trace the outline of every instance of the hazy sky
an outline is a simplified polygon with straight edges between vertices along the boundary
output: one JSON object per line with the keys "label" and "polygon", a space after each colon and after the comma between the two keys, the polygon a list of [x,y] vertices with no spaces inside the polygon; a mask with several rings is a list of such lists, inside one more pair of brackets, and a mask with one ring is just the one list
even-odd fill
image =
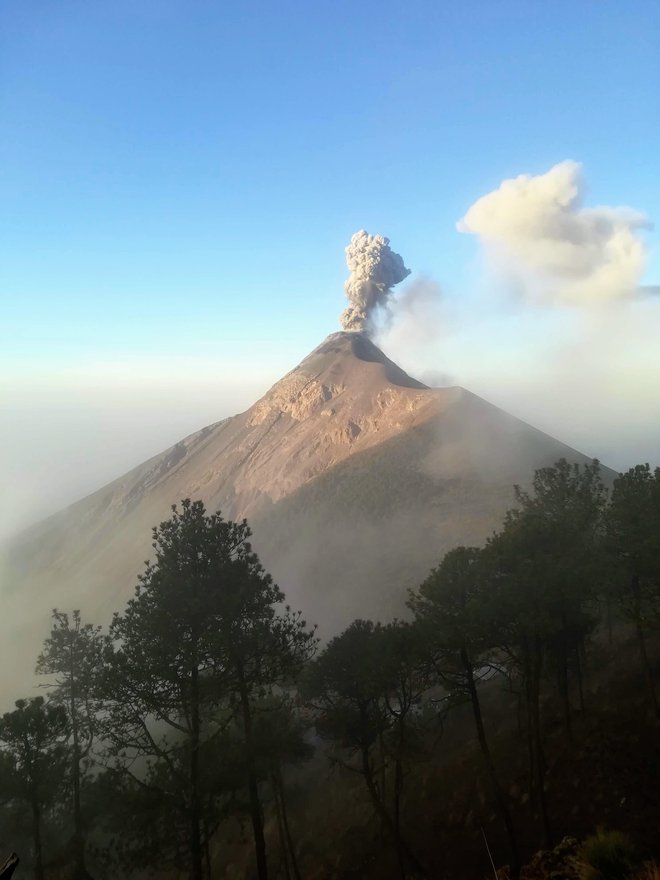
{"label": "hazy sky", "polygon": [[653,2],[404,2],[207,2],[162,0],[101,3],[25,0],[0,8],[0,463],[4,500],[0,536],[74,499],[205,424],[244,408],[335,328],[344,305],[344,247],[358,228],[386,235],[413,273],[401,286],[399,311],[379,339],[389,355],[427,379],[461,384],[620,470],[644,459],[660,465],[660,295],[646,288],[660,283],[657,234],[646,221],[660,220],[660,4]]}

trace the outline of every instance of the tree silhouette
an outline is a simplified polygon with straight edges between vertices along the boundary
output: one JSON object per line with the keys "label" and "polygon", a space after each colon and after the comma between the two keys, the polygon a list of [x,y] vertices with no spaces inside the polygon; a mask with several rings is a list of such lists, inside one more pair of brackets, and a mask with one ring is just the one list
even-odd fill
{"label": "tree silhouette", "polygon": [[649,703],[655,715],[660,717],[660,709],[647,647],[647,631],[657,624],[659,618],[660,596],[660,469],[651,470],[648,464],[635,466],[615,481],[611,504],[606,516],[607,548],[616,565],[613,575],[615,597],[623,613],[634,625]]}
{"label": "tree silhouette", "polygon": [[64,707],[67,712],[71,737],[71,787],[73,800],[75,880],[84,880],[89,877],[85,864],[85,833],[81,803],[81,782],[84,771],[83,764],[87,760],[94,741],[96,725],[98,676],[102,667],[103,645],[104,641],[100,633],[100,627],[82,623],[80,611],[74,610],[71,616],[55,609],[52,614],[54,624],[50,636],[46,639],[36,667],[37,674],[52,676],[53,680],[50,684],[53,702]]}
{"label": "tree silhouette", "polygon": [[476,548],[458,547],[448,552],[439,565],[410,597],[409,605],[415,613],[422,650],[439,684],[448,690],[450,701],[469,699],[472,710],[479,745],[502,820],[509,838],[514,876],[518,873],[520,867],[517,843],[509,807],[499,781],[486,733],[477,684],[483,676],[491,671],[494,660],[494,639],[484,600],[485,579],[483,569],[484,563],[482,551]]}
{"label": "tree silhouette", "polygon": [[67,715],[64,707],[46,704],[42,696],[26,700],[16,700],[14,711],[6,713],[0,718],[0,742],[13,762],[17,796],[28,804],[31,812],[35,880],[43,880],[44,874],[42,835],[42,816],[44,808],[53,800],[64,775],[64,768],[68,759],[66,743],[69,732]]}
{"label": "tree silhouette", "polygon": [[571,710],[569,688],[569,661],[572,656],[578,662],[583,643],[594,622],[587,609],[602,573],[599,558],[599,544],[606,493],[601,481],[598,462],[581,467],[561,459],[553,467],[536,470],[533,482],[533,495],[516,488],[518,507],[508,512],[503,528],[489,541],[484,551],[484,565],[486,614],[493,623],[494,645],[506,659],[511,675],[520,682],[526,707],[531,793],[539,808],[546,844],[550,842],[550,826],[545,795],[545,762],[540,705],[541,683],[552,659],[557,673],[558,690],[567,737],[572,740]]}
{"label": "tree silhouette", "polygon": [[[402,878],[411,870],[416,876],[424,876],[424,871],[401,831],[399,811],[402,783],[401,769],[407,721],[423,690],[414,683],[415,674],[408,664],[417,663],[417,656],[408,640],[392,630],[370,621],[356,620],[343,633],[331,640],[323,652],[310,666],[304,681],[303,694],[317,713],[316,726],[321,735],[334,741],[357,757],[357,766],[364,780],[376,814],[395,845]],[[394,727],[398,728],[394,734],[395,770],[394,801],[392,808],[388,805],[383,763],[386,759],[384,740]],[[337,761],[353,769],[352,765],[336,757]]]}
{"label": "tree silhouette", "polygon": [[[200,757],[203,748],[234,725],[240,729],[259,880],[265,880],[268,869],[253,731],[255,703],[269,690],[290,681],[315,648],[315,638],[300,616],[280,607],[285,597],[260,564],[249,542],[251,533],[246,522],[225,521],[219,513],[207,515],[203,503],[185,499],[169,520],[154,529],[155,562],[149,563],[124,614],[115,616],[110,630],[115,647],[108,654],[108,671],[105,685],[111,721],[106,734],[128,773],[131,760],[140,757],[158,761],[161,772],[164,767],[179,790],[189,818],[188,850],[191,880],[202,879],[205,842]],[[181,755],[186,754],[186,767],[182,766]]]}

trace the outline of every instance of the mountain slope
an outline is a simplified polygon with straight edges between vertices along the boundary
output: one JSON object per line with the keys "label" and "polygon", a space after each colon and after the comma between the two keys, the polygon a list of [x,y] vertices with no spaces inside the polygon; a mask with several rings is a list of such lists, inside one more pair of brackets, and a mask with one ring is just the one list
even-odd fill
{"label": "mountain slope", "polygon": [[512,502],[512,483],[527,483],[535,468],[554,463],[560,456],[585,463],[586,457],[460,388],[430,389],[408,376],[362,334],[334,333],[245,412],[197,432],[108,485],[28,531],[9,550],[4,565],[5,648],[37,651],[52,607],[81,607],[87,616],[104,623],[129,598],[150,549],[151,528],[168,516],[172,504],[185,497],[202,498],[209,508],[231,518],[248,517],[255,531],[254,546],[292,601],[330,634],[356,615],[385,616],[401,612],[407,586],[414,586],[451,545],[483,542]]}

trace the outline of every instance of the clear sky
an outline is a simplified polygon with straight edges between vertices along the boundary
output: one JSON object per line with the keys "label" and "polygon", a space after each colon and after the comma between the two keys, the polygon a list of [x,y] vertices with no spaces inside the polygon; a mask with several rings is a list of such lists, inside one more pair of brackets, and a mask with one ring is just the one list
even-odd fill
{"label": "clear sky", "polygon": [[[483,294],[504,285],[485,265],[478,236],[460,234],[455,224],[478,199],[519,174],[539,175],[566,159],[581,163],[587,205],[629,206],[652,219],[660,219],[660,4],[651,0],[535,3],[419,0],[396,2],[136,0],[105,3],[24,0],[0,6],[0,393],[4,397],[0,468],[18,519],[32,519],[91,489],[186,433],[245,406],[334,329],[343,304],[344,246],[359,227],[387,235],[414,274],[438,283],[448,324],[421,348],[386,333],[382,344],[411,369],[435,370],[620,469],[660,454],[660,413],[651,390],[660,380],[658,308],[649,300],[634,303],[622,319],[598,318],[601,326],[631,326],[611,357],[584,312],[512,307]],[[560,388],[573,380],[566,363],[588,375],[578,392],[594,394],[594,419]],[[657,233],[641,232],[648,254],[643,284],[658,284]]]}

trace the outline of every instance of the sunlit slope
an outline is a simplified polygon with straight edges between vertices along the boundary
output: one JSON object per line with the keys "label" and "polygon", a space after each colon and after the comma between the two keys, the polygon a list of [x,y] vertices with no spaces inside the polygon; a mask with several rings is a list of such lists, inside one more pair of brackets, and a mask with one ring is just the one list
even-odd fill
{"label": "sunlit slope", "polygon": [[[356,617],[389,618],[402,614],[408,588],[416,587],[447,550],[460,544],[481,544],[500,525],[504,512],[514,505],[513,484],[528,485],[535,469],[552,464],[560,457],[585,464],[590,459],[462,389],[451,389],[451,402],[421,423],[341,462],[253,518],[255,543],[265,563],[287,588],[288,599],[320,625],[322,635],[331,635]],[[615,475],[606,468],[603,474],[608,483]]]}
{"label": "sunlit slope", "polygon": [[290,597],[328,633],[356,615],[390,615],[401,611],[407,586],[414,585],[451,545],[484,541],[512,501],[512,483],[527,483],[534,469],[564,456],[573,461],[586,461],[586,457],[460,388],[430,389],[405,374],[365,337],[352,333],[334,333],[246,412],[205,428],[22,535],[5,554],[3,570],[4,643],[34,654],[47,627],[51,607],[82,608],[86,616],[104,623],[129,597],[151,549],[151,528],[168,516],[172,504],[185,497],[202,498],[208,507],[232,518],[248,517],[255,530],[255,547]]}

